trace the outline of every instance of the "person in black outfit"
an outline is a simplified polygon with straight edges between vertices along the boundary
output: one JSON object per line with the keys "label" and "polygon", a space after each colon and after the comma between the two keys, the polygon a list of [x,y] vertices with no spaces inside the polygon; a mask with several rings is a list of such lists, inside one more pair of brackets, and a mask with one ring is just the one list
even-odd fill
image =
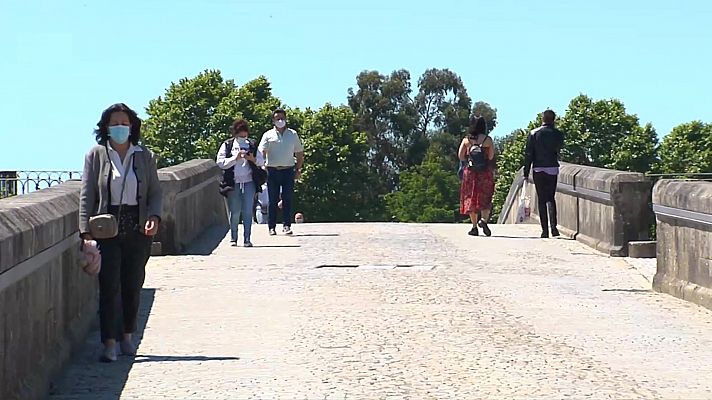
{"label": "person in black outfit", "polygon": [[[524,179],[528,179],[529,173],[533,166],[533,178],[537,194],[539,215],[542,229],[541,238],[549,238],[549,222],[552,236],[560,236],[557,227],[557,211],[555,198],[559,169],[559,153],[564,144],[564,136],[562,132],[555,128],[555,112],[547,109],[542,114],[542,126],[531,131],[526,144],[524,170]],[[546,210],[549,204],[550,209]]]}

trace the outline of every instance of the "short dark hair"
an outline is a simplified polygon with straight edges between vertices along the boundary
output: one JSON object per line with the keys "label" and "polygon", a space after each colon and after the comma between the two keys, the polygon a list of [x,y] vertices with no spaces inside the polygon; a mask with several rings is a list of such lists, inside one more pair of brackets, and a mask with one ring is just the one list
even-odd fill
{"label": "short dark hair", "polygon": [[247,121],[243,119],[237,119],[232,123],[231,128],[231,132],[232,134],[236,134],[243,131],[249,133],[249,129]]}
{"label": "short dark hair", "polygon": [[554,111],[550,109],[546,109],[542,114],[543,118],[546,122],[554,122],[556,118],[556,115]]}
{"label": "short dark hair", "polygon": [[123,112],[128,115],[130,123],[130,130],[129,141],[133,144],[137,146],[141,136],[140,132],[141,126],[141,121],[136,112],[123,103],[117,103],[110,106],[102,112],[101,117],[94,132],[98,144],[105,145],[107,142],[109,137],[108,128],[109,121],[113,113],[119,112]]}
{"label": "short dark hair", "polygon": [[487,133],[487,126],[485,118],[480,116],[475,116],[470,119],[470,122],[468,132],[469,136],[476,136],[481,134],[486,135]]}
{"label": "short dark hair", "polygon": [[281,114],[285,116],[286,119],[286,111],[283,109],[280,108],[275,110],[272,113],[272,118],[274,118],[275,114]]}

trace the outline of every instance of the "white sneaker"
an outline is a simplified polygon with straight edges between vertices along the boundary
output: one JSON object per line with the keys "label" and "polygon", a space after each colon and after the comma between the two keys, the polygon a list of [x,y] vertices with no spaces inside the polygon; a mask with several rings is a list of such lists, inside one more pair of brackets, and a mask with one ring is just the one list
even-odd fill
{"label": "white sneaker", "polygon": [[284,226],[283,229],[283,233],[287,235],[292,235],[293,233],[290,226]]}

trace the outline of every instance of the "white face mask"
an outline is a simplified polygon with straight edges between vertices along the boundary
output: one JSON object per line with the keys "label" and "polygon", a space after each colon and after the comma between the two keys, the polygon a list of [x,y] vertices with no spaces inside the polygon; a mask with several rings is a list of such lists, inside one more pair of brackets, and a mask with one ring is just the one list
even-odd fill
{"label": "white face mask", "polygon": [[238,143],[243,144],[247,142],[247,138],[245,137],[239,137],[238,138],[237,137]]}
{"label": "white face mask", "polygon": [[279,120],[278,120],[274,123],[277,128],[280,129],[284,128],[286,125],[286,121],[282,119],[281,119]]}

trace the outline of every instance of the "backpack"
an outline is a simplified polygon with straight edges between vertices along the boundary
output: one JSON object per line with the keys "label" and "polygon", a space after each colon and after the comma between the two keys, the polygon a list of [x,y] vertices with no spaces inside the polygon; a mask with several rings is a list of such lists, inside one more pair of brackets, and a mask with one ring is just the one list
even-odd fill
{"label": "backpack", "polygon": [[488,161],[484,150],[483,145],[487,138],[487,135],[481,143],[472,145],[469,150],[468,155],[467,166],[470,171],[479,172],[485,171],[488,165]]}
{"label": "backpack", "polygon": [[[255,184],[257,193],[261,192],[263,184],[267,181],[267,171],[248,161],[248,165],[250,166],[252,173],[252,179]],[[226,196],[229,191],[234,190],[234,167],[223,171],[223,178],[220,184],[220,194]],[[231,154],[235,139],[232,138],[225,141],[225,152],[226,156]],[[249,148],[248,152],[254,155],[258,152],[256,141],[248,138]]]}

